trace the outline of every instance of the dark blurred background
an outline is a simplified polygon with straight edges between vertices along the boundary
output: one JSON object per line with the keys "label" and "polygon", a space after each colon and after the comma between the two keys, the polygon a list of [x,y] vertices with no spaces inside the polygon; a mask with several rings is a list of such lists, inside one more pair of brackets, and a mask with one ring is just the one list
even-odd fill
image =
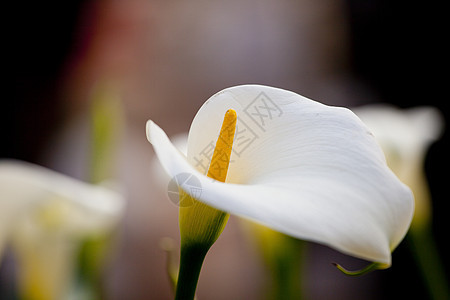
{"label": "dark blurred background", "polygon": [[[10,2],[2,9],[7,19],[3,40],[6,81],[0,114],[1,158],[15,158],[53,167],[48,158],[49,145],[74,116],[87,110],[88,94],[94,83],[106,77],[121,83],[129,129],[145,142],[144,127],[146,118],[153,118],[172,134],[185,130],[202,102],[215,92],[228,86],[244,83],[259,83],[285,88],[327,104],[353,106],[376,102],[390,103],[402,107],[429,105],[439,108],[449,123],[444,80],[444,9],[441,3],[433,2],[372,0],[366,1],[300,1],[293,3],[286,1],[231,1],[226,6],[202,1],[184,4],[179,1],[66,1],[54,3],[36,2]],[[374,280],[373,299],[389,299],[404,298],[427,299],[427,292],[404,241],[393,254],[393,268],[362,278],[341,279],[342,275],[335,274],[328,280],[345,280],[344,286]],[[448,197],[449,137],[447,131],[430,149],[425,165],[433,200],[433,229],[446,270],[450,270],[448,231],[450,224],[448,216]],[[160,296],[152,291],[151,277],[145,277],[154,265],[130,261],[153,255],[144,244],[155,240],[127,233],[134,226],[126,220],[124,242],[134,246],[139,255],[125,246],[120,250],[119,261],[112,272],[136,277],[121,282],[121,275],[111,275],[110,285],[123,284],[111,290],[120,295],[131,289],[128,299],[140,299],[146,295]],[[342,292],[342,299],[353,299],[351,286]],[[65,172],[78,177],[82,176],[61,168]],[[322,299],[341,299],[338,292],[335,297]],[[319,251],[324,251],[320,246],[312,245]],[[155,267],[154,272],[162,272]]]}

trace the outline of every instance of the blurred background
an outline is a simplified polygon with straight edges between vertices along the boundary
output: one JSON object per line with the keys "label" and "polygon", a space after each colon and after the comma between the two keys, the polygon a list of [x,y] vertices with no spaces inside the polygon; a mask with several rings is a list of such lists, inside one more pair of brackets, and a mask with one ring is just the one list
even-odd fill
{"label": "blurred background", "polygon": [[[177,207],[167,199],[165,183],[155,165],[153,151],[145,136],[145,122],[151,118],[171,136],[187,132],[194,115],[205,100],[221,89],[238,84],[255,83],[284,88],[326,104],[351,107],[372,103],[388,103],[404,108],[425,105],[436,106],[449,123],[442,69],[444,59],[442,9],[438,4],[379,0],[360,1],[352,0],[291,1],[281,0],[202,1],[118,0],[80,1],[69,0],[56,3],[32,2],[10,2],[3,11],[8,15],[3,40],[6,81],[0,114],[1,136],[0,158],[14,158],[36,163],[86,181],[89,167],[90,103],[98,85],[106,85],[121,99],[124,119],[113,176],[125,187],[128,202],[113,260],[104,271],[103,283],[105,299],[170,299],[172,294],[165,270],[166,254],[159,246],[160,238],[171,237],[178,243]],[[306,276],[302,283],[307,299],[391,299],[413,297],[428,300],[427,292],[407,245],[404,241],[393,253],[393,265],[390,269],[372,273],[360,278],[345,277],[330,264],[335,261],[351,268],[363,267],[365,263],[319,245],[310,242],[307,249]],[[208,255],[199,281],[198,299],[264,299],[264,268],[237,220],[232,217],[224,232]],[[450,266],[448,236],[448,172],[449,137],[446,129],[440,140],[431,146],[425,161],[425,168],[433,200],[433,231],[447,274]],[[0,298],[14,287],[11,262],[5,259],[0,262]]]}

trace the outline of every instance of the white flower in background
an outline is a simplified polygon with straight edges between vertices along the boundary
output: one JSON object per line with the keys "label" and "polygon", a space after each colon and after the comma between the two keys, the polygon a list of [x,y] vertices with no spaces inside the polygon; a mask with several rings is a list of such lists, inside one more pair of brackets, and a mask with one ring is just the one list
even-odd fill
{"label": "white flower in background", "polygon": [[26,299],[64,299],[72,282],[76,256],[81,242],[87,237],[101,236],[111,233],[120,220],[124,206],[124,199],[120,194],[108,188],[88,184],[39,166],[23,162],[8,160],[0,161],[0,249],[4,248],[5,244],[10,243],[18,264],[19,288]]}
{"label": "white flower in background", "polygon": [[[214,95],[201,107],[194,119],[189,132],[187,158],[178,151],[159,127],[150,120],[147,124],[147,136],[167,173],[172,177],[182,173],[192,174],[201,182],[201,191],[184,191],[200,201],[225,212],[247,218],[292,236],[328,245],[350,255],[387,265],[391,265],[391,252],[404,237],[409,227],[414,209],[414,201],[410,190],[388,168],[382,151],[367,127],[348,109],[327,106],[285,90],[255,85],[245,85],[226,89]],[[237,123],[226,183],[215,181],[205,175],[208,169],[215,168],[210,162],[224,116],[230,108],[237,112]]]}
{"label": "white flower in background", "polygon": [[415,213],[411,228],[420,227],[430,222],[431,214],[431,208],[430,197],[424,171],[424,160],[430,144],[437,140],[441,134],[443,129],[443,119],[439,111],[432,107],[419,107],[407,109],[401,109],[389,105],[377,104],[360,107],[353,110],[371,130],[384,151],[389,166],[400,179],[412,189],[415,197]]}

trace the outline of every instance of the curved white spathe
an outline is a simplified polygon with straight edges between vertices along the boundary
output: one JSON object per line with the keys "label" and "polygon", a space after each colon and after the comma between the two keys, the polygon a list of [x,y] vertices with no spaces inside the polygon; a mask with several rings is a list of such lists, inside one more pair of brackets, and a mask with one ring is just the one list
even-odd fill
{"label": "curved white spathe", "polygon": [[[175,148],[161,129],[150,120],[147,124],[147,137],[152,144],[161,163],[171,177],[184,172],[193,173],[201,182],[202,192],[198,200],[226,212],[250,219],[292,236],[325,244],[351,255],[389,265],[391,261],[391,252],[403,238],[410,224],[414,208],[412,193],[387,167],[383,153],[367,127],[348,109],[327,106],[285,90],[257,85],[245,85],[226,89],[214,95],[201,107],[194,119],[189,133],[187,158]],[[216,182],[205,176],[212,153],[225,113],[229,109],[234,109],[238,116],[236,134],[226,183]]]}
{"label": "curved white spathe", "polygon": [[[84,220],[77,227],[89,227],[90,222],[96,222],[97,224],[92,224],[91,228],[98,227],[106,221],[103,219],[114,219],[119,217],[124,205],[124,201],[123,196],[111,189],[103,186],[89,184],[40,166],[20,161],[10,160],[2,160],[0,164],[0,204],[4,209],[0,210],[6,215],[10,208],[21,207],[28,205],[38,205],[44,201],[51,201],[57,199],[66,200],[67,205],[71,205],[80,210]],[[93,218],[89,218],[91,214],[99,214]],[[9,215],[15,215],[10,212]]]}

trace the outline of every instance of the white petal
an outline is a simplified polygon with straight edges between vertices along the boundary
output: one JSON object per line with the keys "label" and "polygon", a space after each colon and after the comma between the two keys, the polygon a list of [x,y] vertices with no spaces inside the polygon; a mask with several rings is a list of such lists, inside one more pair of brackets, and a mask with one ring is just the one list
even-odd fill
{"label": "white petal", "polygon": [[424,172],[424,161],[429,145],[433,142],[438,139],[442,132],[444,125],[443,117],[437,109],[432,107],[418,107],[406,109],[400,109],[393,106],[381,104],[376,104],[359,107],[353,110],[372,131],[383,149],[390,167],[400,179],[412,189],[415,197],[415,213],[412,228],[420,228],[430,222],[431,214],[431,208],[430,195]]}
{"label": "white petal", "polygon": [[353,110],[371,130],[385,151],[385,153],[391,152],[395,152],[403,158],[409,159],[424,156],[426,150],[430,144],[438,139],[442,132],[443,128],[443,118],[440,112],[436,109],[432,107],[418,107],[407,109],[400,109],[393,106],[381,104],[361,106]]}
{"label": "white petal", "polygon": [[[147,123],[147,135],[166,171],[172,176],[185,172],[192,173],[200,179],[202,192],[198,199],[221,210],[257,221],[275,229],[299,238],[322,243],[354,256],[390,265],[390,253],[404,237],[411,221],[413,210],[413,200],[410,190],[397,179],[387,166],[383,154],[365,125],[347,109],[326,106],[288,91],[262,86],[247,85],[226,89],[211,97],[201,108],[194,119],[189,135],[187,159],[173,147],[164,132],[151,121]],[[225,112],[231,108],[237,111],[238,125],[227,179],[227,183],[216,182],[204,176],[212,153],[211,148],[215,144]]]}
{"label": "white petal", "polygon": [[[11,160],[2,160],[0,164],[0,257],[2,248],[7,238],[16,227],[18,220],[29,217],[42,209],[59,209],[56,213],[60,213],[58,227],[67,234],[80,234],[84,232],[97,232],[109,227],[117,222],[123,209],[124,203],[122,196],[112,190],[102,187],[88,184],[39,166],[23,162]],[[58,203],[58,208],[53,206]]]}

